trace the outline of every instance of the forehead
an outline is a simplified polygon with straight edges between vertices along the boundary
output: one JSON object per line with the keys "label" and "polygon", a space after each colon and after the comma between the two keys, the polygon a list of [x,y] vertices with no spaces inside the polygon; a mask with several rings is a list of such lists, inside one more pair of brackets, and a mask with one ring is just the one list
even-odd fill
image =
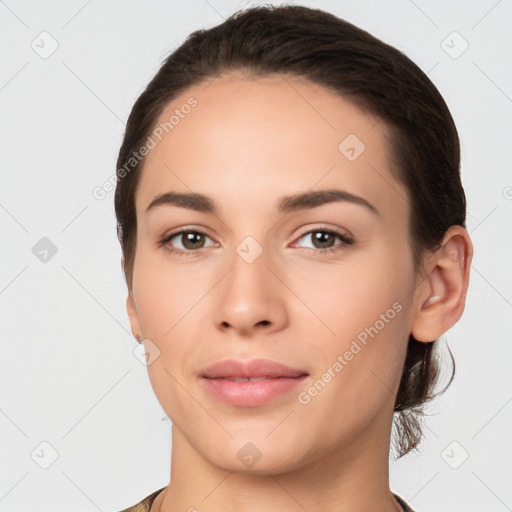
{"label": "forehead", "polygon": [[303,79],[282,75],[255,77],[234,73],[193,85],[168,104],[159,117],[156,127],[161,127],[161,140],[153,136],[156,144],[146,158],[136,198],[138,211],[143,211],[156,194],[173,190],[204,193],[225,204],[227,197],[235,205],[246,208],[253,203],[261,207],[262,202],[281,195],[319,188],[342,187],[384,207],[387,202],[400,206],[396,200],[404,202],[406,194],[401,185],[391,176],[388,131],[384,122],[358,108],[346,99],[322,86]]}

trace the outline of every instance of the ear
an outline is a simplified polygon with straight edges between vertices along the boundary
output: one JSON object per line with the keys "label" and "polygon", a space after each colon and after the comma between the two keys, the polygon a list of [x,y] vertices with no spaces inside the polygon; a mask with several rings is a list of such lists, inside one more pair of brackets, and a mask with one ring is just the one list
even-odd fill
{"label": "ear", "polygon": [[[126,300],[126,304],[127,312],[129,319],[133,336],[137,339],[138,342],[142,342],[143,338],[141,332],[141,328],[136,309],[135,302],[133,296],[133,291],[130,289]],[[122,258],[122,265],[124,270],[125,260]]]}
{"label": "ear", "polygon": [[473,252],[472,242],[466,229],[461,226],[451,226],[447,231],[443,239],[442,246],[429,257],[426,263],[427,274],[416,290],[415,305],[411,327],[411,335],[420,342],[430,342],[436,340],[452,327],[460,318],[464,310],[467,291],[469,283],[469,275]]}

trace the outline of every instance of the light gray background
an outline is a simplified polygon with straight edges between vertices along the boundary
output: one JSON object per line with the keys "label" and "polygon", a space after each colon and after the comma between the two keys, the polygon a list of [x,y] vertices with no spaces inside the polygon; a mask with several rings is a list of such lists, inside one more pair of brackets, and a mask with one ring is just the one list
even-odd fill
{"label": "light gray background", "polygon": [[[0,286],[0,511],[116,511],[133,504],[170,481],[170,424],[154,395],[144,365],[132,354],[137,345],[131,334],[125,308],[126,289],[120,268],[121,252],[116,236],[112,191],[101,201],[94,198],[91,191],[112,176],[128,111],[165,56],[193,30],[218,24],[236,9],[256,2],[219,0],[175,2],[92,1],[38,2],[7,0],[0,3],[0,151],[2,168],[0,194],[1,245]],[[512,116],[511,1],[372,1],[294,2],[328,10],[356,24],[407,53],[428,74],[444,96],[454,116],[462,143],[463,180],[468,199],[468,228],[474,242],[475,253],[465,315],[445,336],[457,362],[456,378],[444,396],[430,406],[421,452],[390,462],[391,489],[404,497],[417,512],[500,512],[512,509],[511,466],[512,383],[511,360],[512,299],[511,252],[512,182],[510,153]],[[59,251],[44,264],[31,250],[42,237],[48,237]],[[30,45],[51,49],[51,40],[40,35],[45,30],[58,42],[57,51],[44,59]],[[54,449],[59,457],[46,469],[40,466],[51,463]],[[464,39],[470,47],[453,59],[464,47]]]}

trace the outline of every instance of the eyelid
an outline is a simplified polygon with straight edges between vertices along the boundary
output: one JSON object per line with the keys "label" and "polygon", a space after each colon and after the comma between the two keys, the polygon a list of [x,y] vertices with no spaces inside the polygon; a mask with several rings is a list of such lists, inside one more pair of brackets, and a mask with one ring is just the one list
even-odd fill
{"label": "eyelid", "polygon": [[321,224],[311,225],[305,228],[302,232],[297,238],[300,238],[305,235],[315,231],[324,231],[322,230],[334,232],[337,234],[345,236],[347,238],[354,239],[354,237],[350,231],[344,228],[334,226],[326,224],[320,223]]}
{"label": "eyelid", "polygon": [[174,229],[168,230],[161,238],[167,238],[179,234],[183,232],[198,232],[206,235],[211,237],[207,228],[201,226],[193,225],[185,225]]}

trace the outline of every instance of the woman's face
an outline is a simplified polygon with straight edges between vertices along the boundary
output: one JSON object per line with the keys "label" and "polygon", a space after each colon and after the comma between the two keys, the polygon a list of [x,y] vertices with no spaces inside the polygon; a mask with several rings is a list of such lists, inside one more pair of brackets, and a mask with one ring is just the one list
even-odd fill
{"label": "woman's face", "polygon": [[[364,450],[387,454],[392,415],[415,305],[416,280],[407,236],[409,212],[406,189],[393,178],[384,124],[319,85],[275,76],[255,79],[233,74],[191,87],[167,107],[159,122],[173,122],[152,138],[156,144],[147,156],[136,197],[137,243],[133,277],[133,298],[126,300],[133,332],[145,338],[150,381],[158,399],[177,430],[203,459],[227,471],[286,472],[332,455],[335,459]],[[205,377],[207,366],[225,360],[270,359],[294,369],[304,377],[277,377],[257,382],[228,382],[222,369],[216,379]],[[147,209],[157,196],[168,193],[205,195],[209,200],[161,203]]]}

